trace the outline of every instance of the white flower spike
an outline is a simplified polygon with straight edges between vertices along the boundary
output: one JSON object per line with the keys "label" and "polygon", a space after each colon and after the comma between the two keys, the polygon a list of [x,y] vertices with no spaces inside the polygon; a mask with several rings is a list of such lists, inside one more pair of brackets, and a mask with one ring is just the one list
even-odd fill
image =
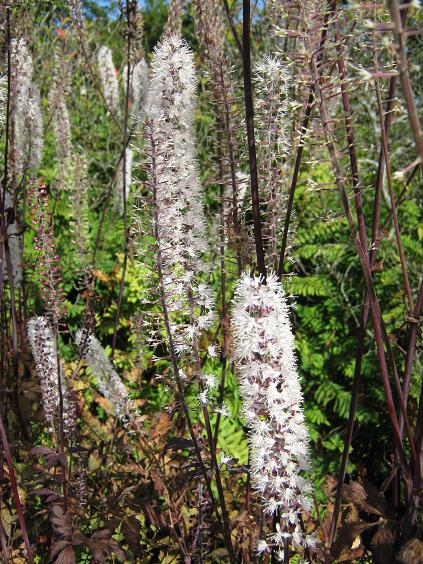
{"label": "white flower spike", "polygon": [[[286,539],[290,538],[292,543],[302,546],[311,546],[312,542],[305,538],[298,525],[299,517],[312,491],[312,484],[306,476],[310,469],[308,432],[304,420],[301,391],[294,352],[294,337],[290,326],[288,305],[282,288],[274,275],[270,274],[265,284],[260,278],[244,274],[238,283],[233,311],[233,324],[235,344],[235,359],[244,405],[244,412],[249,428],[249,441],[251,449],[251,473],[253,486],[263,500],[265,514],[280,514],[281,524],[268,542],[276,548],[282,548]],[[263,542],[259,547],[264,550]]]}

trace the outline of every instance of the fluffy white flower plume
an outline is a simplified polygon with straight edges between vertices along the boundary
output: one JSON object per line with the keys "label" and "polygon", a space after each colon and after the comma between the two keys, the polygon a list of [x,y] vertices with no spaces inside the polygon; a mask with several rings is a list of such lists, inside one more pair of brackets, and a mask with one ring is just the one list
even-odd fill
{"label": "fluffy white flower plume", "polygon": [[[249,440],[251,451],[251,473],[253,486],[263,500],[265,514],[280,514],[281,524],[277,532],[268,539],[267,543],[276,548],[283,548],[284,542],[301,546],[311,545],[311,536],[302,533],[299,521],[300,512],[309,511],[312,485],[307,475],[310,470],[309,449],[309,439],[302,408],[302,394],[299,381],[294,350],[294,337],[290,326],[288,305],[282,288],[273,274],[269,275],[266,285],[260,278],[244,274],[239,281],[236,292],[232,317],[235,343],[235,359],[244,406],[244,412],[249,428]],[[260,552],[266,548],[263,541],[259,547]]]}
{"label": "fluffy white flower plume", "polygon": [[104,97],[110,111],[117,115],[119,114],[119,86],[115,67],[113,61],[111,49],[104,45],[99,48],[97,58],[99,74],[103,91]]}
{"label": "fluffy white flower plume", "polygon": [[[123,171],[124,168],[122,159],[119,165],[116,178],[116,182],[114,190],[114,208],[117,213],[122,213],[123,209],[123,183],[124,178]],[[132,181],[132,173],[133,151],[128,147],[125,152],[126,157],[125,168],[125,199],[128,200],[128,198]]]}
{"label": "fluffy white flower plume", "polygon": [[135,64],[132,70],[131,95],[131,113],[138,121],[142,121],[145,114],[145,106],[147,102],[149,87],[149,71],[148,66],[144,58],[143,58]]}
{"label": "fluffy white flower plume", "polygon": [[57,432],[59,427],[60,405],[59,382],[61,383],[63,399],[63,428],[65,433],[69,435],[73,432],[76,422],[76,408],[72,395],[65,382],[63,368],[58,357],[55,336],[49,321],[44,317],[36,317],[28,320],[28,336],[36,366],[37,373],[40,383],[42,395],[42,401],[45,417],[51,432]]}
{"label": "fluffy white flower plume", "polygon": [[22,37],[11,41],[11,58],[12,74],[14,93],[16,96],[16,103],[17,109],[24,105],[29,95],[29,90],[31,85],[33,72],[33,66],[31,54],[25,41]]}
{"label": "fluffy white flower plume", "polygon": [[29,168],[36,170],[40,164],[43,145],[43,123],[40,105],[40,94],[38,88],[32,83],[33,67],[31,54],[24,40],[20,38],[11,42],[12,84],[12,90],[15,101],[15,167],[18,174],[22,174]]}
{"label": "fluffy white flower plume", "polygon": [[95,336],[91,335],[84,330],[78,330],[75,336],[76,344],[80,347],[83,357],[86,361],[101,393],[110,401],[115,415],[121,419],[128,419],[131,409],[131,401],[127,390],[124,384],[116,372],[104,349]]}
{"label": "fluffy white flower plume", "polygon": [[[148,147],[148,183],[153,196],[160,242],[160,251],[167,307],[171,321],[170,327],[177,351],[189,350],[202,332],[210,326],[214,318],[214,302],[211,289],[205,284],[197,281],[196,274],[207,270],[201,256],[207,248],[205,235],[206,229],[202,204],[202,195],[195,149],[194,124],[194,110],[196,81],[193,54],[184,41],[176,36],[166,38],[156,49],[152,61],[152,70],[147,108],[146,135]],[[181,314],[190,319],[185,324],[181,320]]]}
{"label": "fluffy white flower plume", "polygon": [[[11,223],[7,226],[7,231],[12,267],[12,275],[15,286],[21,285],[23,278],[23,267],[22,244],[19,226],[14,213],[15,221]],[[0,136],[1,134],[6,125],[8,76],[4,75],[0,77]],[[14,200],[13,196],[7,188],[5,192],[4,208],[6,212],[13,209],[14,204]],[[8,278],[8,272],[5,257],[3,257],[1,268],[2,268],[4,277]]]}

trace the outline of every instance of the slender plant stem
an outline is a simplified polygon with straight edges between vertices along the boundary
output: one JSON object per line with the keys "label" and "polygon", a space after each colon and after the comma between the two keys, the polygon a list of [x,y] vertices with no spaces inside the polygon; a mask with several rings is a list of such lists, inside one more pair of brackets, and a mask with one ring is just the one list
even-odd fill
{"label": "slender plant stem", "polygon": [[284,261],[286,254],[289,230],[290,223],[293,207],[295,192],[298,180],[307,131],[309,121],[312,109],[314,97],[314,89],[311,87],[305,110],[304,118],[303,119],[300,130],[300,138],[298,146],[292,179],[288,198],[287,207],[282,238],[281,249],[279,257],[278,276],[279,280],[282,276],[284,271]]}
{"label": "slender plant stem", "polygon": [[26,550],[26,554],[29,564],[34,564],[33,550],[30,544],[28,533],[24,517],[22,505],[20,499],[14,467],[6,434],[1,413],[0,415],[0,436],[2,443],[9,474],[9,477],[17,514],[22,536]]}
{"label": "slender plant stem", "polygon": [[[223,165],[222,145],[221,134],[219,130],[217,133],[217,156],[219,173],[220,193],[220,270],[221,310],[221,322],[223,337],[223,345],[221,353],[221,379],[219,389],[219,397],[218,402],[221,407],[224,400],[225,380],[226,376],[229,336],[229,331],[228,306],[226,298],[226,267],[225,252],[226,248],[225,239],[225,189]],[[214,432],[214,444],[217,445],[221,416],[218,412],[216,420]]]}
{"label": "slender plant stem", "polygon": [[[13,265],[10,250],[5,209],[5,198],[8,182],[8,177],[9,165],[8,161],[9,147],[10,124],[11,86],[11,64],[10,41],[10,7],[8,7],[6,14],[6,39],[8,79],[7,86],[6,117],[6,132],[4,162],[4,171],[2,193],[0,200],[0,237],[2,241],[6,263],[6,268],[9,285],[10,305],[10,309],[12,328],[12,344],[13,380],[15,383],[19,382],[19,361],[18,338],[19,334],[15,287],[13,273]],[[21,412],[17,392],[15,393],[18,417],[21,421]],[[21,424],[24,434],[27,434],[24,425]]]}
{"label": "slender plant stem", "polygon": [[399,223],[395,203],[395,196],[393,191],[391,170],[387,137],[383,119],[383,111],[379,79],[376,75],[375,81],[376,93],[378,109],[380,120],[382,143],[386,173],[391,204],[391,211],[394,227],[397,245],[406,293],[408,299],[410,312],[412,311],[414,307],[410,284],[407,271],[406,262],[401,237]]}
{"label": "slender plant stem", "polygon": [[127,0],[126,5],[127,33],[127,66],[126,87],[125,104],[123,134],[123,154],[122,187],[123,209],[124,231],[124,258],[122,270],[116,314],[114,324],[114,329],[112,343],[111,359],[113,359],[115,351],[118,328],[123,298],[125,278],[127,264],[128,254],[129,232],[127,224],[127,195],[126,176],[127,161],[126,156],[128,122],[129,110],[130,77],[131,73],[131,46],[130,11],[132,4]]}
{"label": "slender plant stem", "polygon": [[[370,261],[373,266],[376,261],[372,258],[377,252],[378,245],[380,237],[379,231],[380,223],[380,215],[382,195],[383,180],[385,167],[384,166],[384,152],[383,147],[380,148],[376,180],[375,191],[373,208],[372,227],[372,246],[370,250]],[[388,134],[392,118],[392,113],[396,91],[397,83],[397,77],[391,77],[389,84],[388,96],[386,105],[384,127],[387,136]]]}
{"label": "slender plant stem", "polygon": [[420,160],[420,166],[423,173],[423,135],[415,103],[415,96],[413,92],[409,71],[408,63],[405,45],[405,41],[406,35],[403,26],[403,22],[397,0],[387,0],[388,5],[394,26],[394,34],[397,42],[396,49],[399,65],[399,69],[402,88],[406,104],[409,120],[415,143],[418,156]]}
{"label": "slender plant stem", "polygon": [[258,271],[264,280],[266,280],[266,270],[264,250],[262,235],[262,226],[260,208],[257,166],[254,125],[254,111],[252,90],[251,67],[251,45],[250,28],[251,24],[250,7],[250,0],[243,0],[243,69],[245,109],[250,175],[254,236]]}
{"label": "slender plant stem", "polygon": [[64,504],[64,511],[66,511],[68,502],[67,489],[66,464],[67,460],[65,450],[64,425],[64,410],[63,387],[62,375],[59,351],[59,335],[58,322],[55,318],[54,323],[54,331],[56,350],[56,359],[57,381],[59,401],[59,421],[58,444],[61,460],[60,466],[61,470],[62,485]]}
{"label": "slender plant stem", "polygon": [[[407,351],[402,391],[403,391],[404,402],[407,403],[410,387],[413,362],[416,349],[416,344],[420,317],[423,304],[423,279],[422,279],[416,303],[413,311],[408,320],[410,325],[407,342]],[[400,431],[403,432],[404,422],[402,413],[399,413],[399,419]]]}
{"label": "slender plant stem", "polygon": [[[405,45],[406,34],[404,29],[405,19],[401,14],[398,2],[394,0],[388,0],[387,3],[391,14],[396,42],[396,51],[399,65],[400,77],[409,120],[419,160],[420,168],[423,173],[423,136],[415,103],[415,97],[412,88]],[[403,541],[408,540],[413,533],[415,525],[420,497],[419,490],[421,489],[422,481],[421,456],[423,443],[423,387],[422,387],[417,418],[414,444],[416,452],[416,456],[412,484],[412,488],[407,497],[407,503]],[[403,390],[408,394],[409,379],[411,375],[413,352],[407,350],[406,369],[403,385]],[[414,340],[413,335],[414,331],[411,326],[408,349]],[[418,303],[422,297],[420,289]]]}
{"label": "slender plant stem", "polygon": [[[230,105],[230,101],[228,95],[227,81],[226,79],[222,61],[219,61],[219,71],[218,69],[220,83],[222,108],[223,110],[223,120],[228,150],[230,179],[232,190],[232,213],[234,230],[237,239],[236,250],[236,255],[238,275],[241,275],[242,267],[241,255],[239,246],[240,228],[240,223],[238,211],[238,190],[236,178],[235,147],[234,135]],[[223,159],[223,150],[222,157]]]}
{"label": "slender plant stem", "polygon": [[[407,500],[404,531],[402,540],[405,542],[411,538],[415,531],[415,527],[421,502],[421,492],[423,484],[423,466],[422,462],[423,458],[423,383],[420,390],[419,405],[416,423],[415,434],[415,443],[417,454],[418,454],[414,468],[412,488]],[[420,289],[418,302],[421,310],[423,290],[421,285]]]}
{"label": "slender plant stem", "polygon": [[231,30],[234,39],[239,52],[240,56],[243,57],[243,47],[238,34],[236,28],[234,24],[232,15],[227,0],[223,0],[225,11]]}
{"label": "slender plant stem", "polygon": [[151,151],[150,157],[151,161],[152,177],[150,183],[152,189],[153,201],[153,213],[154,233],[157,247],[156,251],[157,255],[157,270],[159,281],[159,287],[160,299],[167,338],[172,368],[177,386],[179,399],[184,413],[199,465],[207,486],[219,526],[228,545],[228,552],[230,550],[225,529],[222,522],[212,491],[210,478],[207,469],[204,464],[197,438],[194,431],[184,393],[184,389],[180,374],[176,351],[173,340],[168,312],[162,265],[161,239],[160,235],[156,191],[157,182],[156,173],[156,148],[154,140],[150,133]]}
{"label": "slender plant stem", "polygon": [[[412,488],[407,500],[405,516],[404,521],[403,542],[409,540],[414,533],[418,513],[421,503],[421,493],[423,482],[423,470],[422,466],[423,450],[423,386],[422,384],[415,430],[415,446],[417,455],[414,467]],[[405,372],[403,380],[403,389],[404,401],[407,402],[410,386],[412,368],[416,347],[416,343],[419,319],[423,305],[423,279],[422,279],[419,292],[412,319],[410,321]],[[400,431],[402,434],[404,423],[401,413],[399,416]]]}
{"label": "slender plant stem", "polygon": [[409,484],[410,471],[408,465],[397,420],[395,406],[389,381],[389,377],[383,344],[383,334],[381,324],[382,321],[380,309],[373,284],[369,261],[357,235],[355,225],[351,213],[337,154],[332,135],[329,128],[329,119],[327,114],[323,96],[320,87],[320,82],[319,77],[314,59],[312,58],[311,63],[312,73],[316,91],[319,101],[320,111],[328,149],[332,163],[336,184],[338,188],[344,210],[357,250],[370,300],[370,306],[372,313],[372,321],[376,339],[377,351],[388,410],[390,420],[394,437],[395,445],[400,458],[400,461]]}
{"label": "slender plant stem", "polygon": [[[210,451],[212,466],[214,471],[219,500],[221,507],[221,511],[223,519],[226,540],[228,547],[229,555],[231,562],[235,562],[233,547],[231,538],[229,517],[226,506],[219,467],[217,460],[215,442],[212,431],[208,409],[206,404],[202,404],[202,409]],[[201,391],[205,391],[202,382],[202,372],[198,344],[197,340],[194,337],[192,349],[195,368],[197,377]],[[188,288],[188,296],[190,312],[190,322],[194,324],[194,305],[192,291]]]}
{"label": "slender plant stem", "polygon": [[106,194],[104,200],[102,212],[99,224],[96,235],[91,262],[91,263],[94,268],[97,252],[99,247],[100,239],[104,223],[106,211],[108,209],[108,205],[114,182],[115,182],[120,164],[123,160],[127,145],[129,144],[130,136],[128,136],[126,144],[124,148],[121,152],[115,164],[114,171],[106,190]]}
{"label": "slender plant stem", "polygon": [[365,304],[363,308],[362,313],[358,337],[358,343],[356,353],[353,384],[350,403],[348,420],[341,463],[338,473],[338,479],[334,505],[328,539],[328,544],[330,548],[333,543],[337,527],[339,514],[341,503],[342,491],[345,478],[349,455],[349,451],[352,441],[354,428],[355,416],[357,405],[360,386],[362,360],[364,352],[364,341],[367,322],[370,308],[368,299],[365,299]]}
{"label": "slender plant stem", "polygon": [[[1,514],[0,516],[0,545],[2,553],[1,555],[3,560],[4,564],[6,564],[11,561],[10,560],[10,552],[7,543],[6,535],[3,524],[1,518]],[[0,494],[1,492],[1,487],[0,489]],[[1,506],[0,504],[0,508],[1,510]]]}
{"label": "slender plant stem", "polygon": [[355,200],[355,204],[357,212],[358,228],[361,244],[363,248],[367,248],[367,241],[362,202],[361,193],[359,185],[359,176],[357,158],[354,135],[352,124],[351,109],[349,97],[346,85],[346,72],[343,54],[342,41],[339,24],[339,16],[335,11],[335,36],[337,48],[337,64],[340,82],[344,119],[348,146],[348,150],[352,176],[352,182]]}
{"label": "slender plant stem", "polygon": [[[355,364],[355,368],[347,430],[341,464],[338,476],[338,481],[330,532],[329,539],[329,546],[333,543],[340,507],[342,488],[344,482],[350,446],[351,446],[358,395],[362,357],[364,352],[364,345],[363,341],[365,333],[364,329],[367,323],[369,308],[368,295],[366,291],[362,313]],[[380,148],[375,187],[375,195],[373,207],[372,228],[372,241],[370,249],[369,261],[372,269],[376,261],[379,238],[392,216],[392,209],[389,213],[382,227],[379,229],[381,201],[384,167],[384,148]],[[390,77],[383,128],[387,139],[391,119],[397,83],[397,76]],[[395,204],[397,208],[402,201],[403,197],[417,170],[417,165],[409,177],[403,190]],[[338,20],[336,20],[336,37],[339,50],[340,33]],[[399,414],[399,424],[401,432],[403,428],[402,413]],[[406,395],[403,388],[403,394],[406,402]],[[402,16],[405,17],[405,9]]]}

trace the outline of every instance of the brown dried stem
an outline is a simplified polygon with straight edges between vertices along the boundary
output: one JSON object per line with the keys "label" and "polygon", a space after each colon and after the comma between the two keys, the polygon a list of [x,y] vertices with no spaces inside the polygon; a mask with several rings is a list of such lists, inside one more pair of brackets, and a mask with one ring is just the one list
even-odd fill
{"label": "brown dried stem", "polygon": [[[281,246],[279,257],[279,265],[277,271],[278,278],[280,279],[284,272],[284,262],[286,254],[288,239],[290,223],[293,207],[295,193],[297,185],[305,142],[307,134],[309,121],[315,100],[314,86],[311,82],[303,119],[300,130],[300,136],[289,194]],[[325,15],[324,23],[322,28],[317,57],[317,65],[318,67],[323,55],[323,48],[327,37],[328,23],[330,13],[328,10]]]}
{"label": "brown dried stem", "polygon": [[[320,86],[320,81],[315,61],[312,57],[311,62],[312,74],[315,86],[316,95],[318,99],[321,117],[327,146],[331,160],[336,183],[350,230],[356,246],[370,300],[370,307],[372,314],[372,320],[375,336],[378,356],[389,416],[394,437],[394,441],[405,476],[409,484],[410,472],[402,443],[402,439],[399,429],[395,406],[390,385],[388,369],[383,345],[384,335],[382,329],[382,318],[373,283],[369,260],[357,234],[350,208],[345,186],[345,178],[342,173],[339,163],[338,153],[335,146],[330,126],[323,95]],[[400,396],[398,400],[404,412],[404,406]]]}

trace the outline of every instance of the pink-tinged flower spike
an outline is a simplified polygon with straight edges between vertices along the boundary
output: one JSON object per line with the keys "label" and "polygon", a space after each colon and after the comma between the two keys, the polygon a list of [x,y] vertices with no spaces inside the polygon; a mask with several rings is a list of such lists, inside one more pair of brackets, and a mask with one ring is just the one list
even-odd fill
{"label": "pink-tinged flower spike", "polygon": [[59,427],[60,407],[60,402],[59,385],[62,389],[63,401],[63,430],[66,435],[72,434],[75,428],[76,422],[76,407],[72,395],[65,382],[63,369],[59,360],[55,337],[51,326],[46,317],[36,317],[28,320],[28,336],[36,366],[37,373],[40,383],[42,395],[42,401],[46,422],[48,423],[50,432],[58,432]]}
{"label": "pink-tinged flower spike", "polygon": [[[243,274],[237,285],[232,318],[235,344],[235,359],[244,406],[243,410],[249,429],[249,440],[251,451],[251,474],[253,486],[263,501],[265,513],[272,515],[279,514],[281,522],[277,531],[266,540],[268,545],[279,551],[283,549],[285,542],[295,546],[311,546],[315,536],[303,534],[300,525],[300,514],[311,509],[310,496],[312,492],[312,485],[308,475],[310,471],[309,439],[302,408],[302,396],[297,369],[294,347],[294,339],[289,320],[289,310],[283,290],[273,273],[269,275],[266,284],[258,277]],[[260,542],[259,551],[266,550],[265,542]]]}
{"label": "pink-tinged flower spike", "polygon": [[115,67],[113,63],[112,52],[110,48],[104,45],[99,48],[97,58],[99,75],[103,91],[104,97],[108,106],[108,109],[116,115],[118,115],[120,111],[119,104],[119,86]]}
{"label": "pink-tinged flower spike", "polygon": [[128,391],[116,372],[104,349],[98,340],[94,336],[89,334],[86,330],[79,330],[76,334],[75,340],[95,380],[100,391],[111,403],[114,413],[119,419],[126,420],[131,417],[131,402]]}
{"label": "pink-tinged flower spike", "polygon": [[31,221],[35,233],[34,240],[34,248],[38,253],[36,266],[41,282],[41,296],[54,326],[57,330],[60,318],[65,315],[64,294],[61,286],[62,278],[60,268],[60,259],[57,253],[51,215],[48,210],[48,198],[45,185],[40,181],[35,179],[30,181],[28,191]]}

